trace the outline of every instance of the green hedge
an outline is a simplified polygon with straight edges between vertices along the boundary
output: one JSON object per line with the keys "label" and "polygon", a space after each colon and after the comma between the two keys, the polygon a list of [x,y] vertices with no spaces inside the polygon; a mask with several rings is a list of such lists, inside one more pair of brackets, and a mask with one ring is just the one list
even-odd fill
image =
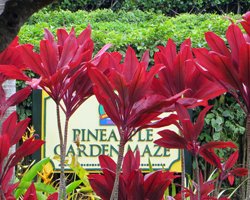
{"label": "green hedge", "polygon": [[[198,47],[205,45],[204,36],[204,32],[209,31],[213,31],[220,35],[224,35],[226,29],[229,23],[230,22],[222,17],[224,16],[213,14],[200,14],[196,15],[192,14],[182,14],[172,18],[164,16],[163,14],[157,14],[150,12],[143,12],[138,10],[131,12],[122,11],[114,12],[111,10],[97,10],[92,12],[80,11],[75,12],[65,11],[56,11],[52,12],[44,10],[34,15],[22,28],[19,34],[21,43],[32,43],[38,46],[40,40],[43,36],[43,29],[47,28],[55,32],[56,29],[60,27],[65,27],[69,30],[73,26],[79,34],[88,24],[91,24],[93,31],[93,38],[95,42],[96,49],[100,49],[105,43],[113,43],[113,50],[125,50],[128,45],[134,46],[139,54],[146,49],[156,50],[155,47],[160,44],[165,44],[168,38],[172,38],[178,45],[185,39],[189,37],[193,40],[193,46]],[[233,16],[233,18],[240,18],[240,16]]]}
{"label": "green hedge", "polygon": [[166,14],[171,15],[175,15],[178,13],[188,12],[191,13],[203,13],[207,12],[214,13],[229,13],[227,12],[241,13],[245,12],[249,9],[250,5],[250,0],[199,0],[154,0],[76,0],[58,0],[58,2],[53,4],[49,7],[53,9],[59,8],[67,10],[75,11],[80,10],[93,10],[98,9],[109,8],[113,10],[121,10],[119,9],[128,10],[132,10],[139,9],[143,11],[159,11]]}

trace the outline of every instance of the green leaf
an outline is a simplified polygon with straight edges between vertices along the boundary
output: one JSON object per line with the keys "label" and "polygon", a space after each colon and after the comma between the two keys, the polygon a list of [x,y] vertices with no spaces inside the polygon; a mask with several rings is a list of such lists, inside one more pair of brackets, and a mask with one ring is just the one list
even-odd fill
{"label": "green leaf", "polygon": [[213,135],[213,140],[217,141],[220,140],[221,135],[220,132],[215,132]]}
{"label": "green leaf", "polygon": [[82,181],[83,182],[85,186],[89,186],[90,184],[88,180],[88,177],[87,177],[89,174],[89,172],[83,168],[81,166],[74,156],[72,156],[72,160],[69,166],[76,174]]}
{"label": "green leaf", "polygon": [[[26,173],[24,175],[20,181],[20,183],[14,194],[17,199],[21,196],[20,195],[24,194],[25,190],[29,187],[32,181],[35,177],[37,174],[37,172],[39,172],[44,168],[42,167],[50,161],[50,158],[45,158],[43,159],[32,166],[30,170]],[[25,184],[30,183],[27,185]]]}
{"label": "green leaf", "polygon": [[150,158],[148,158],[149,172],[153,172],[153,169],[152,164]]}
{"label": "green leaf", "polygon": [[83,181],[81,180],[76,180],[78,181],[71,182],[71,183],[67,185],[66,189],[66,193],[68,194],[74,191]]}
{"label": "green leaf", "polygon": [[37,191],[40,191],[46,193],[51,194],[57,191],[56,190],[52,185],[48,185],[40,182],[39,183],[35,183],[35,187]]}

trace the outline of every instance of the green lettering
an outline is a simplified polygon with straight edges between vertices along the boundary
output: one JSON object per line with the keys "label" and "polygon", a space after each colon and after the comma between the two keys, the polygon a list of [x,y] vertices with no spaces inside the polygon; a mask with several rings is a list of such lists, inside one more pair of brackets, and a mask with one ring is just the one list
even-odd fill
{"label": "green lettering", "polygon": [[152,155],[150,149],[148,145],[146,145],[142,155],[143,158],[145,155],[146,154],[148,154],[150,158]]}
{"label": "green lettering", "polygon": [[159,151],[163,148],[155,144],[154,147],[158,148],[155,150],[157,151],[155,151],[153,156],[156,157],[161,157],[162,155],[163,154],[159,154]]}
{"label": "green lettering", "polygon": [[111,141],[112,138],[114,141],[118,141],[118,140],[115,133],[114,129],[113,128],[109,136],[108,141]]}
{"label": "green lettering", "polygon": [[55,156],[56,155],[60,155],[58,152],[58,148],[60,151],[60,144],[59,144],[55,146],[54,151]]}
{"label": "green lettering", "polygon": [[88,129],[88,134],[86,135],[88,135],[87,139],[88,137],[87,141],[91,141],[90,138],[91,136],[92,138],[93,139],[97,141],[98,139],[98,130],[97,128],[95,133],[91,132],[92,131]]}
{"label": "green lettering", "polygon": [[69,156],[69,154],[73,155],[74,157],[75,153],[74,149],[72,145],[70,145],[67,152],[66,156]]}
{"label": "green lettering", "polygon": [[107,141],[107,136],[106,129],[96,129],[100,131],[100,141]]}
{"label": "green lettering", "polygon": [[138,134],[138,141],[140,142],[141,141],[145,141],[145,137],[143,140],[141,131],[139,131]]}
{"label": "green lettering", "polygon": [[73,141],[77,141],[76,140],[81,131],[79,130],[81,129],[72,129],[73,131]]}
{"label": "green lettering", "polygon": [[107,144],[103,144],[101,145],[102,149],[102,154],[107,155],[108,155],[109,148],[108,150],[109,145]]}
{"label": "green lettering", "polygon": [[113,151],[117,156],[118,154],[118,145],[116,148],[112,145],[110,145],[110,156],[113,157]]}
{"label": "green lettering", "polygon": [[90,147],[90,156],[96,157],[100,155],[101,154],[101,150],[102,150],[100,146],[95,144],[91,144],[89,145]]}
{"label": "green lettering", "polygon": [[153,129],[146,129],[146,140],[149,141],[153,141]]}
{"label": "green lettering", "polygon": [[165,156],[169,157],[170,155],[170,149],[166,148],[164,148],[164,156]]}
{"label": "green lettering", "polygon": [[83,155],[84,156],[88,157],[88,156],[85,152],[86,148],[87,147],[83,144],[80,144],[80,147],[78,149],[78,156],[81,157],[82,157],[82,153]]}

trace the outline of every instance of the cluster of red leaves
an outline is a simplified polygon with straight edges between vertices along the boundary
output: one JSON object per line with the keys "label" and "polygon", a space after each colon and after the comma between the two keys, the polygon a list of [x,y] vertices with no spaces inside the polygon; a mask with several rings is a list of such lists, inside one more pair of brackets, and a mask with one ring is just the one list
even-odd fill
{"label": "cluster of red leaves", "polygon": [[94,91],[95,95],[100,103],[103,105],[106,112],[118,128],[121,139],[125,143],[137,132],[145,127],[156,126],[156,124],[152,124],[152,121],[157,119],[158,116],[164,111],[168,111],[170,106],[179,99],[184,92],[182,91],[173,96],[166,97],[160,94],[155,94],[152,89],[152,84],[155,76],[161,69],[163,65],[155,65],[148,71],[149,54],[146,51],[139,62],[133,49],[129,47],[127,50],[123,63],[121,63],[122,56],[117,52],[111,54],[109,73],[103,73],[98,69],[94,67],[89,69],[89,75],[93,83]]}
{"label": "cluster of red leaves", "polygon": [[[207,43],[211,50],[204,48],[200,48],[194,49],[197,65],[202,73],[210,79],[218,83],[224,87],[228,92],[231,92],[238,100],[238,92],[239,92],[244,101],[246,107],[245,111],[247,115],[250,111],[250,77],[250,70],[249,72],[250,64],[250,50],[249,35],[244,35],[240,28],[237,24],[232,23],[228,28],[226,32],[226,37],[229,47],[225,44],[224,40],[214,33],[212,32],[207,32],[205,36]],[[245,15],[244,19],[241,23],[245,29],[248,34],[249,32],[250,21],[249,18],[249,13]]]}
{"label": "cluster of red leaves", "polygon": [[[156,171],[143,176],[143,174],[139,168],[140,166],[140,153],[137,149],[135,156],[131,150],[126,153],[123,162],[122,169],[123,173],[119,177],[120,181],[119,186],[119,199],[124,200],[131,199],[142,200],[146,199],[151,200],[162,199],[164,192],[168,186],[172,183],[172,180],[177,177],[171,172]],[[92,187],[99,197],[100,196],[104,200],[109,200],[111,195],[111,194],[115,180],[116,163],[108,156],[102,155],[98,157],[99,159],[103,174],[93,174],[89,175],[89,180]]]}
{"label": "cluster of red leaves", "polygon": [[224,93],[225,89],[218,84],[213,82],[208,79],[199,71],[195,65],[194,59],[192,53],[191,44],[191,40],[189,39],[186,40],[181,44],[179,53],[176,49],[176,45],[170,38],[165,46],[167,47],[161,46],[158,47],[159,51],[155,53],[154,58],[155,64],[159,64],[164,65],[163,69],[159,71],[158,76],[160,78],[155,78],[153,86],[154,91],[158,93],[167,97],[170,97],[179,93],[186,89],[189,89],[184,95],[185,98],[179,99],[178,102],[193,107],[200,105],[206,106],[209,99],[212,99]]}
{"label": "cluster of red leaves", "polygon": [[15,198],[13,195],[13,191],[19,184],[10,184],[13,175],[14,169],[18,162],[24,157],[32,154],[39,149],[44,142],[40,140],[35,139],[34,136],[28,139],[19,146],[15,151],[16,152],[11,153],[10,149],[18,143],[25,131],[30,121],[29,117],[23,121],[17,122],[17,113],[13,112],[5,121],[2,121],[6,111],[9,107],[14,106],[26,99],[32,90],[29,86],[15,93],[7,99],[3,86],[3,82],[11,78],[26,80],[27,78],[22,72],[23,67],[24,67],[22,58],[17,49],[16,46],[18,46],[18,38],[16,38],[10,45],[7,49],[0,54],[0,68],[4,73],[0,73],[0,120],[2,123],[0,138],[0,194],[0,198],[5,198],[10,200]]}
{"label": "cluster of red leaves", "polygon": [[18,48],[24,60],[25,65],[40,77],[37,79],[27,80],[33,88],[42,88],[57,104],[61,104],[61,99],[64,103],[64,106],[61,106],[67,117],[69,118],[84,101],[93,94],[92,85],[91,81],[88,76],[87,69],[93,65],[99,68],[99,70],[104,71],[108,66],[108,61],[104,56],[102,60],[100,58],[111,45],[106,45],[98,52],[94,58],[92,58],[94,44],[91,38],[91,28],[89,25],[84,31],[83,30],[77,38],[73,28],[68,34],[65,29],[57,29],[57,42],[50,31],[46,30],[44,40],[41,40],[40,45],[40,53],[33,52],[33,45],[20,45]]}

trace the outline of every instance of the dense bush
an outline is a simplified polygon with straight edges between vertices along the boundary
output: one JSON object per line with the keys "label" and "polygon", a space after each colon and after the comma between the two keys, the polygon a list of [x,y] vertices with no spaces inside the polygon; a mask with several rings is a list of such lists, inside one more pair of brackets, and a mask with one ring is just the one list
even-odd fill
{"label": "dense bush", "polygon": [[202,0],[189,0],[191,1],[177,0],[174,1],[170,0],[77,0],[79,1],[73,0],[59,0],[59,2],[52,5],[52,9],[59,8],[72,11],[83,10],[93,10],[98,9],[109,8],[113,10],[123,9],[124,10],[130,10],[139,9],[145,11],[159,11],[164,13],[168,15],[174,15],[180,13],[186,12],[193,13],[203,13],[207,12],[214,13],[219,13],[219,14],[231,12],[238,13],[242,13],[246,12],[250,5],[250,0],[208,0],[210,1]]}
{"label": "dense bush", "polygon": [[[96,50],[97,50],[106,43],[113,43],[113,50],[125,50],[127,45],[132,45],[140,53],[146,49],[154,50],[155,47],[160,44],[165,44],[168,38],[172,38],[178,45],[186,38],[191,37],[193,40],[193,46],[197,47],[204,46],[205,42],[204,37],[204,32],[208,31],[212,31],[220,35],[224,35],[226,28],[230,22],[219,15],[213,14],[200,14],[196,15],[192,14],[182,14],[172,18],[164,16],[163,14],[157,14],[150,12],[143,12],[138,10],[131,12],[122,11],[114,12],[111,10],[97,10],[89,13],[85,11],[69,12],[71,11],[56,11],[52,12],[48,11],[43,11],[35,14],[22,28],[19,34],[21,42],[25,43],[29,42],[38,45],[39,41],[43,36],[43,28],[49,28],[53,33],[57,27],[65,27],[68,29],[74,27],[78,33],[89,24],[91,24],[93,31],[93,38],[96,43]],[[233,16],[233,18],[240,18],[240,16]]]}

